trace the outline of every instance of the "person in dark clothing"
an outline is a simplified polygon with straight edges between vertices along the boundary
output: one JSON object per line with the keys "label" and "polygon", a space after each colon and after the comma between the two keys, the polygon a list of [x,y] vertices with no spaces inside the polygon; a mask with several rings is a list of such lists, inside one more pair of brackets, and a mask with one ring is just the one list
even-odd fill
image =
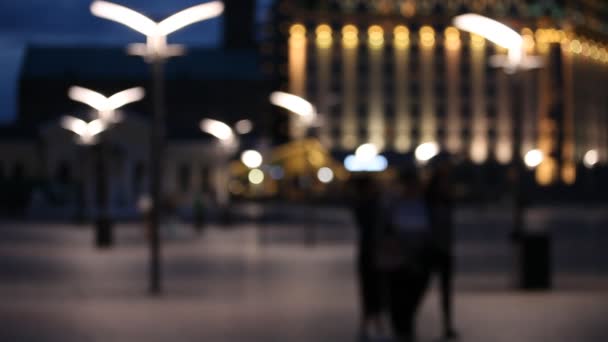
{"label": "person in dark clothing", "polygon": [[383,232],[382,254],[386,254],[385,261],[388,283],[389,309],[393,331],[398,341],[408,342],[415,340],[415,321],[417,312],[428,286],[431,269],[431,233],[428,218],[428,213],[416,173],[410,170],[401,174],[398,186],[392,188],[397,192],[387,200],[384,204],[383,215],[386,221],[383,225]]}
{"label": "person in dark clothing", "polygon": [[453,219],[453,201],[451,191],[451,161],[445,156],[439,155],[433,164],[434,169],[426,190],[426,201],[429,212],[429,216],[433,239],[433,271],[437,273],[440,283],[440,298],[443,328],[443,337],[446,339],[453,339],[458,337],[453,325],[452,307],[453,299],[453,253],[452,249],[453,239],[452,233]]}
{"label": "person in dark clothing", "polygon": [[355,200],[353,204],[353,211],[358,231],[357,254],[357,267],[361,307],[362,311],[361,324],[361,337],[365,339],[382,333],[382,326],[380,318],[383,309],[382,292],[382,275],[374,261],[375,250],[377,245],[375,241],[375,230],[377,226],[378,216],[378,206],[379,194],[376,184],[370,175],[364,175],[354,180],[355,196]]}

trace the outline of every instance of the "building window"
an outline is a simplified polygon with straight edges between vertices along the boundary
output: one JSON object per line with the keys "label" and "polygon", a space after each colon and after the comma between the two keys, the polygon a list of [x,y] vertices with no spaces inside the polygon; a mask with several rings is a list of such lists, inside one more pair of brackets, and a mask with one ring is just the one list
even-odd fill
{"label": "building window", "polygon": [[187,163],[183,163],[185,164],[181,164],[178,170],[178,185],[181,192],[184,193],[188,192],[190,185],[191,176],[190,167]]}

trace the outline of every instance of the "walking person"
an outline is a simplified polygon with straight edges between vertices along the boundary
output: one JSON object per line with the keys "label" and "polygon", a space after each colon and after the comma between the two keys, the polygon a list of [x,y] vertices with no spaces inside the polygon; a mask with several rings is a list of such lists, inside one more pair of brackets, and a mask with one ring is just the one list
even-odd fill
{"label": "walking person", "polygon": [[357,252],[356,259],[360,298],[361,311],[360,336],[361,341],[373,340],[380,337],[385,333],[381,318],[383,309],[382,294],[382,275],[374,260],[377,244],[375,240],[379,210],[379,195],[378,186],[370,175],[363,175],[354,180],[354,198],[352,208],[358,231]]}
{"label": "walking person", "polygon": [[429,216],[432,234],[433,266],[433,273],[437,274],[439,279],[440,295],[440,306],[442,318],[442,332],[444,340],[451,340],[456,339],[458,335],[454,328],[453,319],[453,231],[453,201],[451,187],[451,176],[452,166],[450,161],[447,156],[441,155],[435,157],[432,164],[433,168],[431,177],[426,190],[426,201],[429,212]]}
{"label": "walking person", "polygon": [[384,220],[378,253],[378,265],[387,272],[388,305],[394,336],[401,342],[410,342],[415,340],[415,321],[417,312],[428,287],[432,260],[431,247],[431,233],[428,220],[428,213],[416,173],[412,170],[401,174],[397,185],[392,187],[395,192],[383,206],[383,214]]}

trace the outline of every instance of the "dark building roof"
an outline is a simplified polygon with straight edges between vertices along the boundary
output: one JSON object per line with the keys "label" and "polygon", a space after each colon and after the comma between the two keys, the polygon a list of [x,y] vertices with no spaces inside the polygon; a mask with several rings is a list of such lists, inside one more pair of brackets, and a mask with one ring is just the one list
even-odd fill
{"label": "dark building roof", "polygon": [[[110,79],[137,80],[149,78],[149,67],[140,57],[127,55],[124,48],[116,47],[66,47],[30,46],[27,50],[22,70],[22,79],[51,78],[69,78],[76,76],[82,79]],[[199,48],[188,49],[186,55],[170,60],[166,66],[166,79],[253,80],[264,78],[259,68],[258,56],[255,50],[230,50]]]}

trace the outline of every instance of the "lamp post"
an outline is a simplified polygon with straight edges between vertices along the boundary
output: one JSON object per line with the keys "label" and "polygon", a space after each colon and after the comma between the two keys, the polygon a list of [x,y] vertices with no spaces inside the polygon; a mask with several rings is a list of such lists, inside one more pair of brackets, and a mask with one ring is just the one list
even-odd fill
{"label": "lamp post", "polygon": [[97,0],[93,2],[90,9],[93,15],[106,19],[117,22],[145,35],[147,39],[146,44],[138,43],[130,45],[128,49],[129,54],[142,56],[146,62],[151,64],[153,84],[154,110],[154,118],[152,127],[151,146],[150,152],[152,208],[150,222],[150,276],[149,290],[152,295],[160,294],[161,290],[160,246],[159,232],[160,208],[162,185],[162,156],[165,137],[164,64],[169,58],[185,54],[183,46],[167,44],[167,36],[180,29],[191,24],[218,16],[223,12],[224,6],[221,1],[214,1],[194,6],[179,12],[157,23],[140,13],[126,7],[109,2]]}
{"label": "lamp post", "polygon": [[80,145],[89,146],[94,146],[96,154],[96,167],[95,165],[96,181],[97,213],[95,221],[95,245],[101,248],[110,246],[112,241],[111,224],[107,214],[107,190],[105,173],[105,164],[103,160],[103,153],[101,149],[101,144],[99,144],[99,134],[108,128],[108,124],[99,118],[89,122],[77,118],[72,116],[63,116],[60,121],[61,127],[76,134],[77,138],[76,142]]}
{"label": "lamp post", "polygon": [[[141,100],[145,95],[144,89],[140,87],[131,88],[117,93],[109,97],[107,97],[93,90],[78,86],[71,86],[68,91],[68,97],[72,100],[86,104],[97,111],[97,119],[88,124],[87,127],[93,123],[92,129],[99,128],[107,129],[111,124],[121,121],[122,117],[116,110],[127,104]],[[100,143],[95,145],[97,158],[96,172],[97,176],[97,191],[98,213],[95,224],[96,230],[96,245],[99,247],[108,247],[112,245],[112,224],[108,212],[108,197],[106,167],[104,160],[104,155],[103,144]],[[82,124],[84,121],[79,124],[79,119],[68,117],[64,119],[66,127],[75,127]],[[90,129],[82,131],[89,134],[86,139],[93,139],[96,135],[90,135]]]}
{"label": "lamp post", "polygon": [[[495,20],[476,14],[463,14],[454,18],[453,23],[458,29],[478,35],[508,50],[507,56],[499,55],[490,57],[490,66],[501,68],[510,76],[510,84],[512,91],[512,105],[511,109],[514,126],[513,142],[514,158],[513,163],[514,197],[512,234],[523,251],[523,245],[525,198],[522,183],[524,172],[524,163],[535,166],[542,162],[542,152],[534,150],[527,153],[526,158],[522,156],[521,146],[522,106],[521,99],[522,95],[522,81],[519,72],[542,67],[543,62],[540,57],[527,55],[524,48],[524,40],[521,35],[509,27]],[[520,260],[520,286],[525,287],[526,260]]]}

